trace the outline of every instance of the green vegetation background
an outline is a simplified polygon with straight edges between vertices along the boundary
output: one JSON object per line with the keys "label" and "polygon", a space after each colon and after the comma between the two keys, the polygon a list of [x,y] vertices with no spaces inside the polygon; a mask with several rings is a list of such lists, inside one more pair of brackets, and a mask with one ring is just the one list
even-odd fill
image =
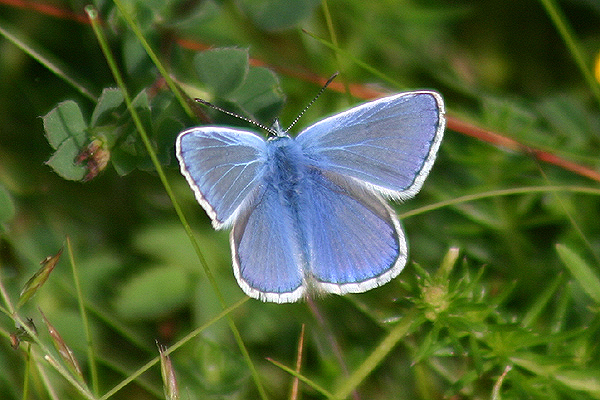
{"label": "green vegetation background", "polygon": [[[330,398],[377,399],[600,399],[600,159],[600,93],[593,69],[600,50],[600,3],[593,0],[548,0],[376,1],[150,1],[94,1],[99,18],[94,30],[81,1],[21,2],[2,0],[0,6],[0,308],[0,391],[2,399],[175,399],[174,380],[162,381],[156,341],[172,349],[170,364],[163,358],[166,375],[175,377],[181,399]],[[199,97],[269,125],[277,115],[285,125],[291,122],[335,70],[342,73],[299,122],[297,129],[377,95],[429,87],[443,94],[451,120],[438,159],[420,195],[396,206],[410,244],[410,262],[397,280],[367,293],[285,305],[265,304],[245,298],[232,275],[227,232],[215,232],[178,171],[173,152],[174,139],[181,129],[209,121],[240,125],[240,121],[182,100]],[[196,253],[182,216],[188,221],[205,264]],[[176,213],[164,182],[170,186],[183,214]],[[64,248],[61,258],[46,260],[37,276],[40,261]],[[141,131],[148,136],[156,160],[150,158]],[[142,40],[146,39],[157,60],[151,60]],[[124,88],[132,99],[131,112],[127,111]],[[110,55],[103,53],[99,40],[106,39]],[[182,98],[175,96],[169,85],[181,89]],[[294,390],[295,375],[301,377],[298,392]],[[115,72],[124,80],[118,89]],[[496,136],[472,128],[483,127]]]}

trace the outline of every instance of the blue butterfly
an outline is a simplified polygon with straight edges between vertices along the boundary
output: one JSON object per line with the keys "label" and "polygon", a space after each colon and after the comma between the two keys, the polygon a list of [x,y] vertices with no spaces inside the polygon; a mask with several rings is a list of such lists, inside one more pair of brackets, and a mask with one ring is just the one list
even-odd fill
{"label": "blue butterfly", "polygon": [[403,200],[414,196],[420,189],[434,162],[445,128],[444,104],[440,95],[432,91],[414,91],[381,98],[324,119],[310,126],[293,138],[276,123],[271,132],[275,135],[266,141],[251,130],[213,126],[194,127],[181,132],[176,141],[176,152],[181,171],[194,192],[196,199],[208,214],[215,229],[231,227],[230,242],[235,276],[239,285],[248,296],[265,301],[281,303],[294,302],[307,295],[326,292],[340,295],[363,292],[387,283],[401,272],[407,260],[407,244],[400,222],[384,198]]}

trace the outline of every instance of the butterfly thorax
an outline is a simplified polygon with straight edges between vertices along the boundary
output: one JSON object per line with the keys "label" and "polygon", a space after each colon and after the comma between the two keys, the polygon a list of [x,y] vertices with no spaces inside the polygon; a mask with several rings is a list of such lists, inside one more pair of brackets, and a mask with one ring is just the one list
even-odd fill
{"label": "butterfly thorax", "polygon": [[277,192],[281,193],[284,198],[292,201],[298,196],[298,184],[303,180],[305,162],[301,147],[296,141],[288,136],[280,136],[268,141],[267,148],[267,168],[265,178],[268,184],[273,185]]}

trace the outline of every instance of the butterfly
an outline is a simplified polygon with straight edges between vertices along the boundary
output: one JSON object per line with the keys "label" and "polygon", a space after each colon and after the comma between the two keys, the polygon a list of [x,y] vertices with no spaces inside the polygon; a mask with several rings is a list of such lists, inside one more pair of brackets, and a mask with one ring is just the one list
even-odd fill
{"label": "butterfly", "polygon": [[435,91],[413,91],[380,98],[326,118],[302,130],[296,137],[292,137],[276,123],[267,141],[251,130],[218,126],[193,127],[180,133],[176,141],[176,153],[182,173],[216,230],[231,227],[230,242],[235,279],[248,296],[264,301],[280,303],[294,302],[306,296],[321,293],[343,294],[364,292],[387,283],[399,274],[407,262],[408,248],[402,226],[386,199],[404,200],[414,196],[421,188],[432,167],[442,139],[445,126],[445,112],[442,97]]}

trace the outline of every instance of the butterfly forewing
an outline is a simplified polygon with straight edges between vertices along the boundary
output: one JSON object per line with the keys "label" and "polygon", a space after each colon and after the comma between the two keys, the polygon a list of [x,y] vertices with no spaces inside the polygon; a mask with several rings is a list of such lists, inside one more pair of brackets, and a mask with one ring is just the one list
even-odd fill
{"label": "butterfly forewing", "polygon": [[186,130],[179,135],[176,144],[176,154],[180,164],[181,172],[186,178],[194,192],[197,200],[201,204],[213,221],[213,225],[217,228],[230,224],[234,218],[236,211],[260,181],[264,169],[266,144],[264,140],[255,134],[250,132],[234,129],[215,127],[201,127]]}
{"label": "butterfly forewing", "polygon": [[388,196],[398,198],[407,198],[413,196],[420,188],[432,165],[441,141],[445,125],[444,108],[441,97],[435,92],[424,91],[405,93],[387,97],[361,105],[323,120],[307,128],[297,136],[297,140],[303,148],[306,155],[320,168],[358,179],[370,185],[376,190]]}

